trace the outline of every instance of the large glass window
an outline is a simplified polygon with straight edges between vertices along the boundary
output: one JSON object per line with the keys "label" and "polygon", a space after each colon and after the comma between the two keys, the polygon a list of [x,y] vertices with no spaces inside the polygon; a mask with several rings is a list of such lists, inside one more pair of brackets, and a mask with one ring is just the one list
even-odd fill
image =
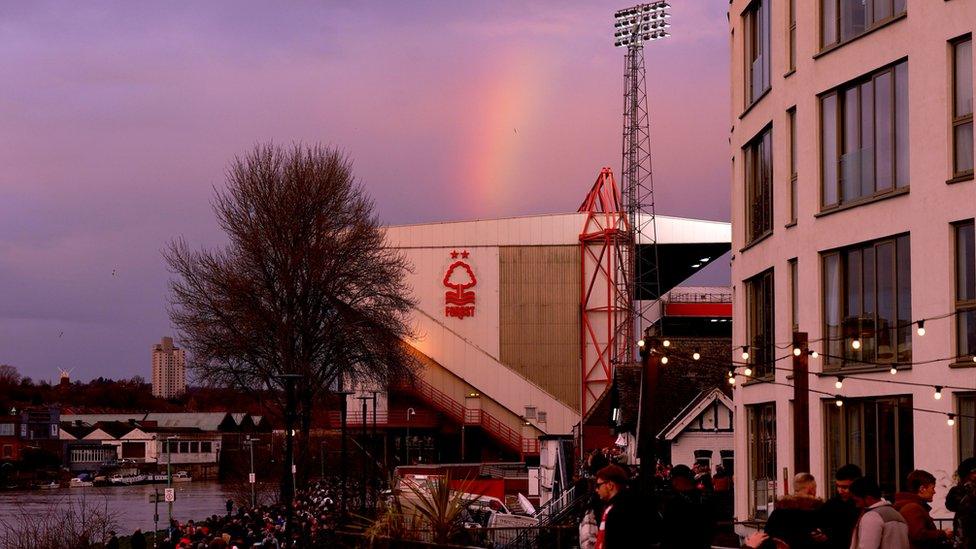
{"label": "large glass window", "polygon": [[797,259],[795,258],[789,261],[789,275],[791,302],[791,331],[795,332],[799,331],[798,314],[798,268]]}
{"label": "large glass window", "polygon": [[772,230],[772,178],[773,174],[772,159],[772,128],[768,128],[744,147],[745,164],[746,210],[747,224],[747,242],[751,242],[765,235]]}
{"label": "large glass window", "polygon": [[959,357],[971,359],[976,353],[976,248],[974,234],[974,221],[969,221],[955,226],[955,299],[957,334],[957,353]]}
{"label": "large glass window", "polygon": [[906,0],[821,0],[821,47],[825,48],[851,39],[906,12]]}
{"label": "large glass window", "polygon": [[976,451],[976,418],[976,394],[970,393],[958,395],[958,412],[959,416],[958,420],[959,430],[959,461],[972,457]]}
{"label": "large glass window", "polygon": [[755,377],[771,376],[774,372],[775,360],[774,352],[775,348],[774,325],[774,295],[773,270],[769,270],[746,281],[746,285],[748,305],[748,338],[750,354],[749,359],[753,367]]}
{"label": "large glass window", "polygon": [[745,91],[746,105],[750,105],[760,97],[770,86],[770,26],[771,0],[755,0],[743,14],[745,33]]}
{"label": "large glass window", "polygon": [[796,223],[798,212],[797,181],[798,177],[797,168],[797,143],[796,138],[797,134],[796,123],[796,112],[795,107],[787,111],[788,117],[790,136],[789,147],[790,145],[790,223]]}
{"label": "large glass window", "polygon": [[971,35],[952,43],[952,58],[953,62],[952,77],[953,83],[952,94],[953,98],[952,117],[953,166],[953,176],[956,177],[974,174],[973,111],[973,75],[972,42]]}
{"label": "large glass window", "polygon": [[789,54],[789,68],[791,71],[796,69],[796,0],[789,0],[789,25],[788,32]]}
{"label": "large glass window", "polygon": [[824,306],[824,332],[827,336],[825,362],[832,366],[869,367],[875,364],[910,363],[912,358],[911,301],[911,289],[909,236],[903,235],[823,254]]}
{"label": "large glass window", "polygon": [[776,498],[776,423],[775,402],[746,406],[747,413],[751,503],[750,508],[752,517],[756,519],[767,519]]}
{"label": "large glass window", "polygon": [[851,463],[860,466],[866,476],[876,480],[884,493],[890,498],[898,491],[903,491],[906,477],[914,468],[912,400],[910,396],[892,396],[872,399],[847,399],[839,408],[832,399],[824,402],[828,475],[844,464]]}
{"label": "large glass window", "polygon": [[907,60],[896,64],[821,96],[822,187],[822,207],[827,208],[884,194],[908,185],[909,168],[908,129],[908,81]]}

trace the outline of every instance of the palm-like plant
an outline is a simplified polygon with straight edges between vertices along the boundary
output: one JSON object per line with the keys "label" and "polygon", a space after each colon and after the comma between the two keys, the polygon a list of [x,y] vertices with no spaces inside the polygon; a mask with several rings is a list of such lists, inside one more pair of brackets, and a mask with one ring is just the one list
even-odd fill
{"label": "palm-like plant", "polygon": [[444,478],[436,479],[426,479],[423,486],[411,482],[406,485],[415,498],[415,511],[421,518],[431,533],[432,541],[436,543],[448,543],[457,538],[463,530],[463,517],[465,511],[472,501],[478,498],[479,494],[472,494],[468,492],[469,482],[461,485],[459,490],[454,490],[450,487],[451,478],[449,472]]}

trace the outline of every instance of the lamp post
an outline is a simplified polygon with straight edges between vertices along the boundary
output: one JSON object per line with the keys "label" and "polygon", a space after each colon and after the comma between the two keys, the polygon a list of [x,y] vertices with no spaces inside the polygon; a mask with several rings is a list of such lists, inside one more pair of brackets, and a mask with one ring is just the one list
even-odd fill
{"label": "lamp post", "polygon": [[285,472],[280,485],[282,502],[285,507],[285,539],[291,539],[291,524],[293,513],[292,501],[294,496],[295,487],[295,474],[293,454],[293,427],[295,411],[295,397],[294,392],[295,382],[304,376],[298,374],[291,373],[274,376],[283,383],[285,391],[286,401],[284,417],[285,423],[285,456],[283,462]]}
{"label": "lamp post", "polygon": [[406,424],[407,422],[406,433],[405,445],[406,455],[406,460],[405,464],[410,465],[409,457],[410,457],[409,445],[410,441],[410,421],[412,416],[416,413],[413,407],[408,407],[406,414]]}
{"label": "lamp post", "polygon": [[[172,488],[172,475],[171,464],[172,448],[173,440],[177,438],[173,436],[166,437],[167,457],[167,488]],[[167,528],[168,532],[172,525],[172,514],[173,502],[167,502],[168,510],[168,519]]]}
{"label": "lamp post", "polygon": [[341,397],[340,404],[340,473],[341,481],[340,492],[341,496],[340,500],[340,514],[344,522],[347,515],[347,479],[348,475],[347,464],[347,442],[346,438],[347,416],[347,396],[354,393],[340,389],[336,394]]}
{"label": "lamp post", "polygon": [[371,458],[366,450],[367,445],[366,441],[367,433],[367,402],[372,397],[364,396],[356,397],[361,401],[362,437],[361,449],[363,452],[362,469],[361,467],[362,476],[361,480],[360,511],[364,513],[366,508],[367,488],[367,474],[368,460]]}
{"label": "lamp post", "polygon": [[251,489],[251,505],[252,509],[256,507],[256,482],[254,467],[254,444],[257,440],[248,435],[246,438],[246,442],[249,446],[250,460],[250,470],[249,481]]}

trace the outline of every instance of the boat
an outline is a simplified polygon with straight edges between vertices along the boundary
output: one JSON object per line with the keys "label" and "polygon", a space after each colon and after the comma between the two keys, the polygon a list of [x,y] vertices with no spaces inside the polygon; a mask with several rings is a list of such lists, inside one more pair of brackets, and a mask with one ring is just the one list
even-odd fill
{"label": "boat", "polygon": [[141,483],[145,481],[145,475],[129,472],[131,473],[117,474],[113,475],[109,478],[109,482],[113,485],[132,485]]}
{"label": "boat", "polygon": [[177,471],[173,476],[173,482],[191,482],[192,478],[187,471]]}
{"label": "boat", "polygon": [[56,489],[60,488],[60,484],[56,481],[52,481],[36,485],[36,488],[41,489]]}
{"label": "boat", "polygon": [[154,483],[164,483],[168,481],[168,475],[164,473],[160,474],[157,474],[151,475],[146,475],[148,480]]}

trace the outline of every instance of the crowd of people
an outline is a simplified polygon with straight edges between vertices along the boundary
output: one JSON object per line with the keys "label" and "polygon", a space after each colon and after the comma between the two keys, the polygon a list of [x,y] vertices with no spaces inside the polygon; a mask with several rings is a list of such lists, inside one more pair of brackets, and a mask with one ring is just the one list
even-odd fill
{"label": "crowd of people", "polygon": [[[339,495],[338,482],[330,480],[322,480],[296,493],[292,506],[291,528],[286,528],[288,509],[280,504],[251,507],[235,507],[232,500],[227,501],[226,514],[214,514],[204,520],[180,522],[174,519],[165,531],[160,531],[158,547],[162,549],[250,549],[255,547],[281,549],[295,547],[326,547],[331,543],[340,510],[338,506]],[[129,544],[134,549],[147,548],[147,536],[137,529],[129,538]],[[114,531],[105,545],[108,549],[119,546]],[[347,485],[347,494],[358,494],[357,484],[350,480]]]}
{"label": "crowd of people", "polygon": [[763,528],[740,542],[738,537],[730,538],[732,522],[732,477],[719,469],[715,475],[683,465],[657,467],[657,476],[662,482],[654,492],[656,501],[642,501],[633,487],[633,477],[624,465],[594,461],[600,467],[592,477],[593,500],[582,517],[580,527],[580,548],[585,549],[614,549],[634,547],[659,547],[663,549],[705,549],[713,546],[758,549],[976,549],[976,458],[968,458],[960,464],[955,485],[946,494],[945,507],[955,514],[951,528],[938,526],[930,514],[937,487],[936,477],[924,469],[912,471],[905,480],[905,491],[896,493],[890,501],[884,498],[876,481],[864,475],[859,467],[852,464],[842,466],[835,473],[832,495],[826,502],[818,498],[816,479],[809,473],[795,474],[791,493],[777,499]]}

